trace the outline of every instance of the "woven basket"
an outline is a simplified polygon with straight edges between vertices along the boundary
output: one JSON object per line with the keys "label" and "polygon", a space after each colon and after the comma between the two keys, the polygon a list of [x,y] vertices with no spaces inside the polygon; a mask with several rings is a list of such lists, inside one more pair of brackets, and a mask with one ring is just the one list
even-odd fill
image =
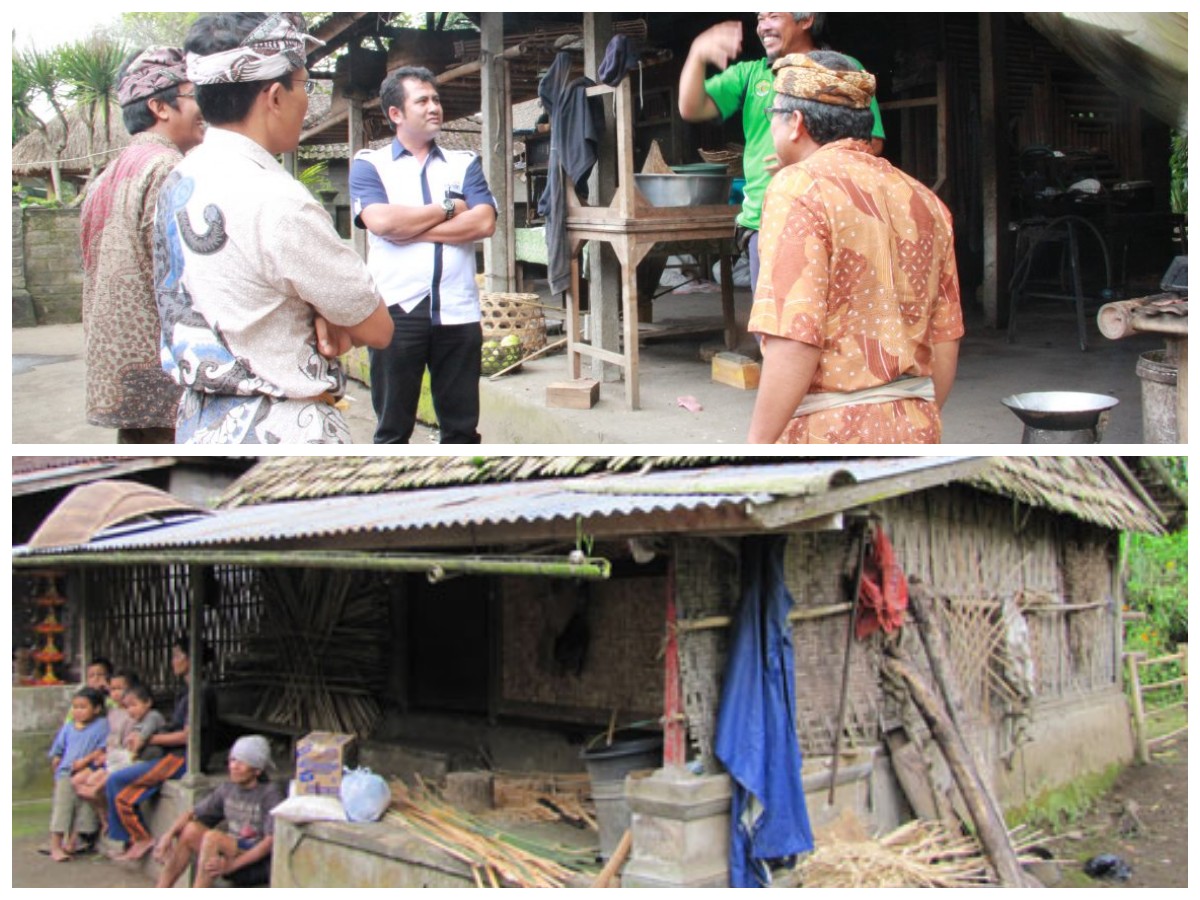
{"label": "woven basket", "polygon": [[729,174],[735,177],[743,177],[743,155],[741,151],[727,149],[721,150],[711,150],[698,149],[699,154],[706,163],[727,165]]}
{"label": "woven basket", "polygon": [[546,324],[538,294],[482,292],[480,297],[482,334],[485,340],[501,339],[513,333],[520,337],[523,356],[543,348],[546,344]]}

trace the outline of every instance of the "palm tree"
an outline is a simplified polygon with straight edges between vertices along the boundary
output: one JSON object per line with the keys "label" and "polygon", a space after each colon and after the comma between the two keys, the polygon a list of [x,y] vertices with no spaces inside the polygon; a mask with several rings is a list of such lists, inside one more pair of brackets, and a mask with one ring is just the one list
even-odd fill
{"label": "palm tree", "polygon": [[[52,152],[50,163],[52,191],[55,198],[62,198],[62,181],[59,161],[68,141],[68,125],[62,103],[64,86],[59,68],[57,51],[44,51],[34,48],[19,54],[14,53],[13,61],[14,75],[14,100],[18,81],[26,87],[24,110],[30,118],[25,121],[41,132]],[[28,102],[40,94],[49,103],[62,126],[61,133],[52,135],[47,122],[33,112]],[[14,105],[14,121],[16,117],[16,109]]]}
{"label": "palm tree", "polygon": [[102,112],[105,138],[108,143],[112,105],[117,102],[118,74],[127,51],[122,44],[98,37],[93,37],[61,48],[59,60],[62,78],[67,83],[69,95],[83,111],[83,119],[87,126],[87,148],[89,163],[88,184],[102,168],[94,153],[94,140],[97,111]]}

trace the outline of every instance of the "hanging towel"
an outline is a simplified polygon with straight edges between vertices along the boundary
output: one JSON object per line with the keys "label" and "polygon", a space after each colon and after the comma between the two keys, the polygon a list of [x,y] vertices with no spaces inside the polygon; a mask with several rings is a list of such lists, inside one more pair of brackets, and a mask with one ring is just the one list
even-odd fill
{"label": "hanging towel", "polygon": [[570,256],[565,224],[567,203],[563,172],[570,178],[580,199],[588,197],[587,179],[598,157],[599,145],[604,133],[603,104],[599,98],[588,98],[585,90],[596,83],[585,77],[571,78],[571,55],[565,51],[558,53],[539,84],[538,97],[552,124],[547,184],[538,204],[538,213],[545,217],[549,284],[551,292],[557,296],[570,287]]}

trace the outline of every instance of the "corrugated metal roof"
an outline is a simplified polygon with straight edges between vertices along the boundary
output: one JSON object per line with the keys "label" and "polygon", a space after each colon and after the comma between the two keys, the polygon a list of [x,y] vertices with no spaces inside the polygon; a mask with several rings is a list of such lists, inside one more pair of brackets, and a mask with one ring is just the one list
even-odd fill
{"label": "corrugated metal roof", "polygon": [[[850,461],[811,461],[634,473],[602,474],[511,483],[454,486],[378,494],[280,502],[223,510],[212,516],[188,522],[101,536],[86,545],[57,548],[51,552],[106,552],[155,549],[247,546],[344,537],[380,532],[414,532],[527,523],[658,516],[669,512],[680,531],[687,530],[688,513],[715,510],[746,514],[747,525],[753,523],[750,513],[775,501],[818,496],[843,485],[894,480],[944,469],[946,482],[962,473],[953,467],[972,460],[968,457],[936,457],[916,459],[881,459]],[[18,548],[13,555],[24,555],[29,549]]]}

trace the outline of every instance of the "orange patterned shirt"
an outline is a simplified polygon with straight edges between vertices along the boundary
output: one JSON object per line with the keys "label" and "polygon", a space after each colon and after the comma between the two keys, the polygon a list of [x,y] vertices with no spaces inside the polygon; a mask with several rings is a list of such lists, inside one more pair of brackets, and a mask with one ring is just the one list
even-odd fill
{"label": "orange patterned shirt", "polygon": [[[855,391],[890,383],[903,376],[930,376],[933,343],[957,340],[964,334],[950,212],[933,192],[883,159],[872,155],[864,142],[847,139],[826,144],[805,160],[780,170],[768,187],[759,242],[761,270],[748,329],[770,340],[774,335],[818,347],[823,351],[808,393]],[[935,403],[917,398],[882,403],[846,406],[791,419],[780,438],[780,443],[938,443],[941,435],[941,417]]]}

